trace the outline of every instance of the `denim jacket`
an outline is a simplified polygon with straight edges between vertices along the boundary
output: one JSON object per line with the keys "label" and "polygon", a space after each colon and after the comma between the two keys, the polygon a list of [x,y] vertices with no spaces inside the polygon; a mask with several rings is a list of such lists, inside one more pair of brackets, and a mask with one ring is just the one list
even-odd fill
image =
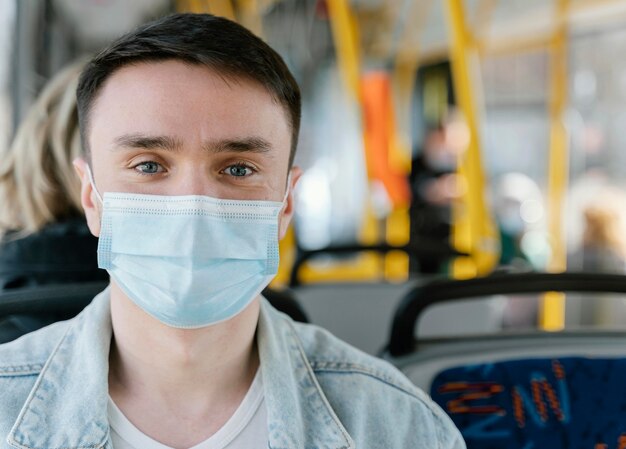
{"label": "denim jacket", "polygon": [[[465,447],[462,438],[446,415],[423,393],[394,368],[349,346],[316,326],[298,324],[275,310],[263,299],[257,331],[257,337],[268,417],[269,447],[275,449],[352,449],[381,448],[461,449]],[[107,288],[75,319],[52,325],[0,346],[0,449],[16,448],[27,449],[112,449],[107,418],[108,379],[108,358],[112,331]]]}

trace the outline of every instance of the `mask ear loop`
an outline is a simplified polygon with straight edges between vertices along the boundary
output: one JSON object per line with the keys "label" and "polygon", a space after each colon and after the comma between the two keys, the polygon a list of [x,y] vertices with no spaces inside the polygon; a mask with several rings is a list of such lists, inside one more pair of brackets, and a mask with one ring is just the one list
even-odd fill
{"label": "mask ear loop", "polygon": [[290,192],[291,173],[291,170],[288,175],[287,182],[287,186],[282,202],[283,206],[284,206],[286,202]]}
{"label": "mask ear loop", "polygon": [[97,197],[101,204],[103,204],[103,200],[97,188],[96,189],[94,178],[91,170],[89,165],[87,163],[87,172],[90,183]]}

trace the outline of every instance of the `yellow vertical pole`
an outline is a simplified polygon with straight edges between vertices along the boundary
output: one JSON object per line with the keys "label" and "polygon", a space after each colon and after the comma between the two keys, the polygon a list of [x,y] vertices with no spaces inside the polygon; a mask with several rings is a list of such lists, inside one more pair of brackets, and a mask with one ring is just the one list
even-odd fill
{"label": "yellow vertical pole", "polygon": [[473,39],[465,21],[466,16],[462,0],[446,0],[448,25],[450,40],[450,57],[454,87],[459,107],[463,113],[469,131],[470,139],[467,150],[461,155],[458,171],[459,178],[464,190],[460,198],[453,206],[453,219],[452,240],[456,249],[471,254],[470,258],[458,258],[453,264],[453,277],[458,278],[468,278],[489,273],[497,263],[498,245],[494,223],[486,204],[485,197],[486,185],[480,150],[481,146],[478,110],[475,95],[476,90],[470,58],[477,55]]}
{"label": "yellow vertical pole", "polygon": [[[357,105],[359,112],[363,111],[363,105],[360,84],[360,69],[359,36],[357,19],[350,7],[348,0],[327,0],[331,29],[337,55],[339,69],[342,80],[350,95]],[[308,265],[302,268],[300,277],[304,282],[350,280],[360,280],[364,281],[376,278],[380,271],[380,258],[375,254],[364,253],[360,255],[357,263],[337,263],[332,270],[318,270]],[[360,232],[359,239],[362,244],[373,244],[377,242],[379,237],[379,227],[370,205],[369,205],[364,224]]]}
{"label": "yellow vertical pole", "polygon": [[[348,0],[326,0],[329,12],[331,28],[336,50],[339,67],[344,84],[356,102],[359,112],[363,107],[360,85],[360,59],[358,22],[350,7]],[[361,231],[360,239],[362,243],[369,244],[377,243],[379,231],[377,221],[370,207],[368,207],[364,225]]]}
{"label": "yellow vertical pole", "polygon": [[185,12],[198,13],[207,12],[204,8],[203,2],[200,0],[176,0],[176,12]]}
{"label": "yellow vertical pole", "polygon": [[[419,37],[425,26],[434,2],[433,0],[416,0],[411,3],[405,21],[406,25],[400,38],[392,76],[393,97],[395,114],[397,120],[392,131],[394,135],[390,147],[390,166],[402,173],[409,175],[411,170],[411,140],[411,108],[420,52]],[[410,237],[409,207],[400,207],[390,212],[386,222],[386,239],[388,244],[400,246],[409,243]],[[409,256],[402,252],[392,252],[387,256],[385,266],[385,278],[390,281],[404,281],[408,278]]]}
{"label": "yellow vertical pole", "polygon": [[357,20],[350,8],[348,0],[327,0],[327,4],[329,12],[331,28],[335,45],[340,70],[344,83],[348,88],[360,107],[362,103],[359,85],[360,85],[360,69],[359,40],[357,24]]}
{"label": "yellow vertical pole", "polygon": [[[362,114],[363,104],[360,86],[360,39],[357,19],[352,10],[348,0],[327,0],[331,29],[337,55],[340,72],[344,83],[357,105],[358,109]],[[377,242],[379,237],[379,226],[371,205],[368,203],[365,215],[364,224],[360,232],[359,239],[362,244],[373,244]],[[360,258],[363,271],[367,272],[380,266],[380,257],[373,254],[363,254]],[[365,134],[363,140],[365,146]]]}
{"label": "yellow vertical pole", "polygon": [[270,284],[270,288],[279,289],[286,287],[289,283],[291,271],[295,261],[296,253],[296,239],[294,227],[290,225],[284,238],[280,241],[279,248],[279,257],[280,261],[277,274]]}
{"label": "yellow vertical pole", "polygon": [[235,11],[232,4],[230,0],[205,0],[206,6],[206,11],[212,14],[223,17],[227,18],[234,21],[236,20]]}
{"label": "yellow vertical pole", "polygon": [[[548,267],[548,272],[561,272],[566,270],[566,244],[564,236],[562,223],[564,202],[568,181],[569,162],[568,145],[568,135],[563,121],[568,95],[567,89],[568,79],[568,41],[567,18],[569,0],[558,0],[557,9],[558,28],[549,47],[550,55],[550,102],[549,106],[550,124],[550,140],[548,206],[549,213],[548,222],[548,229],[552,252]],[[559,330],[564,327],[565,307],[565,297],[562,293],[550,292],[543,297],[540,312],[540,326],[545,330]]]}
{"label": "yellow vertical pole", "polygon": [[[396,246],[405,245],[409,243],[410,235],[410,225],[408,208],[402,207],[391,211],[386,221],[386,240],[388,244]],[[403,251],[393,251],[388,253],[385,259],[385,280],[393,282],[403,282],[408,279],[409,271],[409,255]]]}
{"label": "yellow vertical pole", "polygon": [[259,0],[238,0],[237,4],[240,18],[240,23],[258,36],[263,37],[263,26],[261,5],[259,4]]}
{"label": "yellow vertical pole", "polygon": [[[393,94],[390,96],[391,107],[388,115],[389,143],[388,165],[392,170],[408,179],[411,168],[410,145],[407,149],[401,146],[393,101]],[[407,198],[407,202],[401,205],[395,204],[394,209],[390,211],[385,220],[385,239],[388,244],[396,246],[402,246],[408,244],[410,240],[409,204]],[[392,282],[403,282],[407,280],[409,275],[409,255],[402,251],[394,251],[387,254],[385,258],[384,269],[385,279]]]}

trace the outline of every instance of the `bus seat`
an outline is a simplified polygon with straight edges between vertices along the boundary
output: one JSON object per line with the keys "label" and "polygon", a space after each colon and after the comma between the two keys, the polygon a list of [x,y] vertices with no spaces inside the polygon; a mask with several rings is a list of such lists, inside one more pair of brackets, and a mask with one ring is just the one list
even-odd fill
{"label": "bus seat", "polygon": [[[26,333],[33,331],[57,321],[69,319],[76,315],[99,293],[107,287],[108,282],[99,282],[70,283],[4,290],[0,292],[0,344],[11,341]],[[290,316],[297,321],[308,322],[307,316],[293,295],[288,291],[276,291],[266,288],[262,293],[274,307]]]}
{"label": "bus seat", "polygon": [[[626,390],[622,380],[626,374],[626,332],[622,329],[569,329],[559,332],[546,332],[538,330],[511,331],[455,337],[420,338],[414,327],[423,311],[434,304],[487,296],[551,291],[597,293],[626,293],[626,275],[571,273],[552,274],[538,273],[524,273],[493,276],[465,281],[437,281],[417,287],[402,300],[394,318],[390,341],[382,355],[405,373],[415,384],[431,394],[432,398],[447,412],[461,431],[469,449],[527,449],[588,447],[608,449],[626,447]],[[585,300],[592,300],[592,296],[586,295]]]}
{"label": "bus seat", "polygon": [[539,448],[562,449],[575,447],[588,448],[622,448],[626,434],[626,398],[623,379],[626,374],[626,357],[609,358],[603,357],[549,357],[545,358],[527,358],[453,367],[441,372],[434,378],[430,392],[432,397],[453,419],[457,427],[461,430],[469,448],[495,449],[499,448],[516,449]]}
{"label": "bus seat", "polygon": [[262,294],[270,303],[273,307],[289,316],[295,321],[305,323],[309,323],[309,317],[291,289],[284,289],[279,290],[275,289],[267,288],[263,290]]}
{"label": "bus seat", "polygon": [[96,282],[54,284],[42,286],[10,289],[0,291],[0,343],[11,341],[22,335],[58,321],[69,319],[77,314],[99,293],[106,288],[108,282],[97,281]]}

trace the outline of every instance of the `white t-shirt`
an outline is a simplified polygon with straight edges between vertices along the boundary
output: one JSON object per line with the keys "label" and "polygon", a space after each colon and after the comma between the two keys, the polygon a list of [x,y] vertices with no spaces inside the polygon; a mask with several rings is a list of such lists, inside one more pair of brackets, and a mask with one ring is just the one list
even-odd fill
{"label": "white t-shirt", "polygon": [[[268,443],[267,416],[263,391],[262,378],[259,369],[248,392],[240,405],[224,426],[208,439],[192,447],[191,449],[267,449]],[[109,397],[108,410],[108,417],[111,430],[111,437],[114,449],[172,449],[156,441],[137,429],[123,414]]]}

